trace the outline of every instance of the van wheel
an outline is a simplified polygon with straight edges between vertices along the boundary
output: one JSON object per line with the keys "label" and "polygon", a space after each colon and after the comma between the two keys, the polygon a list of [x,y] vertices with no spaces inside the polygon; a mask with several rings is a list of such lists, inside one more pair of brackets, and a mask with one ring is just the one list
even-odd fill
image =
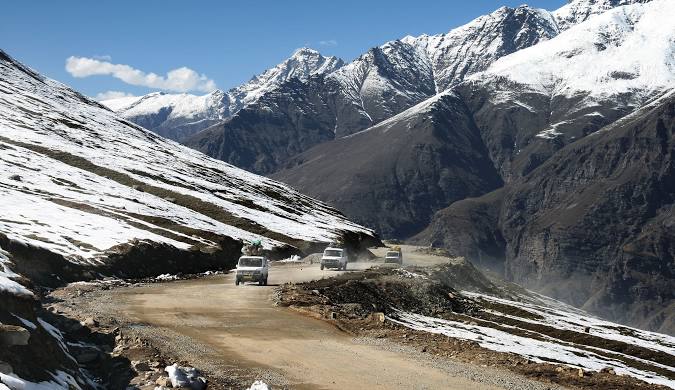
{"label": "van wheel", "polygon": [[235,285],[237,285],[237,287],[240,283],[240,281],[237,277],[237,279],[235,279]]}
{"label": "van wheel", "polygon": [[263,286],[264,285],[264,281],[265,280],[261,279],[259,281],[259,286]]}
{"label": "van wheel", "polygon": [[324,266],[322,263],[320,266],[321,271],[322,270],[324,270]]}
{"label": "van wheel", "polygon": [[268,280],[266,277],[264,280],[264,285],[267,286],[268,284]]}

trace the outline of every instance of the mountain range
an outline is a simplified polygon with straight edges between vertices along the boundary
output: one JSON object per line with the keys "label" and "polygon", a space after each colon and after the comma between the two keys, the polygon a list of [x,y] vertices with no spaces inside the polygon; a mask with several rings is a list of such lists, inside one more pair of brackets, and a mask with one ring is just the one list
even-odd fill
{"label": "mountain range", "polygon": [[182,139],[186,145],[247,170],[268,175],[344,211],[347,216],[388,236],[446,248],[519,283],[613,319],[665,332],[675,332],[673,313],[675,260],[669,242],[675,239],[668,221],[672,218],[673,191],[670,186],[672,143],[669,94],[675,87],[675,25],[668,16],[675,13],[672,0],[575,0],[552,12],[527,6],[504,7],[441,35],[406,37],[375,47],[351,62],[329,71],[289,78],[256,97],[217,124]]}
{"label": "mountain range", "polygon": [[[417,242],[442,247],[504,274],[507,278],[612,319],[672,333],[675,323],[673,316],[674,260],[669,243],[675,238],[668,222],[673,216],[672,166],[673,141],[670,93],[675,87],[673,62],[675,26],[664,17],[674,11],[672,2],[657,1],[616,7],[561,32],[556,37],[499,59],[485,71],[475,74],[443,94],[422,103],[353,136],[322,144],[294,157],[285,169],[272,176],[331,203],[386,236],[411,237]],[[319,172],[323,184],[319,186],[314,172]],[[445,203],[449,206],[438,211],[435,206]],[[588,145],[580,157],[581,145]]]}

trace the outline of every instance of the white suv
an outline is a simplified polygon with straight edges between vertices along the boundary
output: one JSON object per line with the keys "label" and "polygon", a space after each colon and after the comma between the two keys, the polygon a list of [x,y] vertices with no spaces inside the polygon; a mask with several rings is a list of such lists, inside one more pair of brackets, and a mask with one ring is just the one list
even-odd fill
{"label": "white suv", "polygon": [[235,273],[235,284],[238,285],[247,281],[258,282],[260,286],[267,285],[269,267],[267,258],[263,256],[243,256],[239,258]]}
{"label": "white suv", "polygon": [[325,268],[336,268],[339,270],[346,270],[347,266],[348,259],[348,255],[347,250],[342,248],[337,248],[329,247],[325,249],[322,257],[320,265],[320,269],[322,270]]}

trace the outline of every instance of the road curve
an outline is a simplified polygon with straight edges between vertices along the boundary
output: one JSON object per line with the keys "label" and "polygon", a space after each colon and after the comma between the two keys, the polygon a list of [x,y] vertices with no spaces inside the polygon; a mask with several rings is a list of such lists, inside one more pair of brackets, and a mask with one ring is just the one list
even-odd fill
{"label": "road curve", "polygon": [[[463,363],[437,364],[412,352],[399,351],[359,342],[326,322],[306,317],[286,308],[275,307],[272,302],[273,286],[281,283],[307,281],[335,275],[338,271],[322,271],[315,265],[292,265],[271,267],[268,287],[261,287],[254,284],[235,286],[232,274],[199,279],[158,284],[137,288],[117,290],[116,307],[124,317],[152,326],[165,328],[216,349],[223,364],[245,368],[272,370],[280,374],[290,388],[327,389],[460,389],[539,388],[540,383],[518,378],[514,383],[512,373],[496,369],[470,366]],[[369,268],[371,263],[350,263],[350,270]],[[487,376],[504,376],[503,380],[482,380]],[[465,365],[477,372],[467,374]]]}

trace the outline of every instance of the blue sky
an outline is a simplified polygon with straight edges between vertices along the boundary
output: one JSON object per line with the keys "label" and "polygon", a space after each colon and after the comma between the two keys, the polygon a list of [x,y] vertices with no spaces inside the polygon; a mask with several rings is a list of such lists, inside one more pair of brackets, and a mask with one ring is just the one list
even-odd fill
{"label": "blue sky", "polygon": [[[433,34],[442,33],[502,6],[517,6],[524,2],[511,0],[433,1],[424,0],[352,1],[245,1],[241,2],[148,0],[142,1],[40,1],[22,0],[3,4],[3,19],[0,25],[0,47],[11,55],[42,73],[70,85],[91,97],[106,91],[118,91],[138,95],[161,89],[189,89],[198,94],[215,86],[224,90],[235,86],[286,58],[298,47],[309,46],[329,55],[335,55],[349,61],[372,47],[406,35]],[[66,61],[70,56],[91,58],[97,61],[126,65],[131,68],[114,68],[123,71],[132,69],[164,76],[171,70],[186,67],[195,72],[191,73],[184,70],[175,75],[190,79],[191,83],[176,85],[169,80],[139,83],[154,87],[131,85],[109,75],[96,75],[76,78],[65,69]],[[564,4],[566,0],[530,0],[529,5],[552,10]],[[80,68],[79,75],[90,74]]]}

